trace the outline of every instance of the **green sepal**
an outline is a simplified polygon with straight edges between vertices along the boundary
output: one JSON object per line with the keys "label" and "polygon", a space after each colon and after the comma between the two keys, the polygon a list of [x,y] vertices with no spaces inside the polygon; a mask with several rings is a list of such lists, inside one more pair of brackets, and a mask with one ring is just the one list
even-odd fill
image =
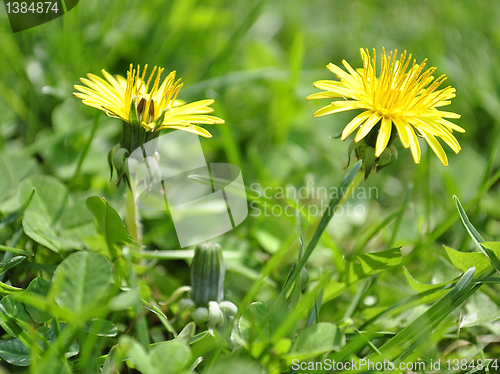
{"label": "green sepal", "polygon": [[128,123],[133,126],[140,126],[139,115],[138,117],[137,108],[137,98],[134,96],[131,101],[131,104],[129,114],[129,119]]}
{"label": "green sepal", "polygon": [[152,131],[157,131],[157,130],[162,124],[167,113],[169,109],[168,108],[163,110],[162,111],[159,117],[155,119],[154,124],[154,130]]}
{"label": "green sepal", "polygon": [[127,149],[123,148],[117,148],[113,154],[113,164],[116,170],[118,175],[121,175],[125,170],[126,165],[125,165],[127,157],[129,156],[129,152]]}
{"label": "green sepal", "polygon": [[391,145],[387,147],[379,158],[379,161],[377,162],[376,171],[378,172],[383,168],[391,164],[397,160],[398,156],[398,152],[397,147],[393,144],[391,144]]}
{"label": "green sepal", "polygon": [[107,157],[108,165],[110,169],[110,180],[112,180],[114,168],[113,164],[113,160],[115,152],[119,149],[120,149],[120,145],[118,144],[114,146],[113,146],[108,153]]}
{"label": "green sepal", "polygon": [[363,146],[365,147],[360,147],[356,149],[357,158],[360,160],[363,160],[363,169],[365,173],[364,181],[366,182],[371,172],[374,168],[376,160],[375,153],[375,148],[367,145]]}
{"label": "green sepal", "polygon": [[350,144],[348,150],[348,163],[346,167],[346,168],[349,167],[351,160],[351,156],[352,152],[356,151],[358,148],[366,144],[363,140],[359,142],[357,142],[353,140]]}
{"label": "green sepal", "polygon": [[108,155],[111,159],[111,163],[117,173],[117,180],[116,185],[118,186],[123,179],[127,185],[130,186],[128,173],[129,173],[127,160],[129,155],[129,151],[125,148],[121,148],[120,146],[115,146]]}

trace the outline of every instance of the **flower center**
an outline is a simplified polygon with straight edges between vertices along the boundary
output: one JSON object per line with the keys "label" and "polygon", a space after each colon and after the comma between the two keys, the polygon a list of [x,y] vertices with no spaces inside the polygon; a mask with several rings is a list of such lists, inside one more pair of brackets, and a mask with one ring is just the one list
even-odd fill
{"label": "flower center", "polygon": [[155,104],[154,100],[151,99],[147,100],[146,98],[142,97],[137,106],[137,110],[138,118],[140,123],[144,122],[148,124],[154,121],[155,117]]}

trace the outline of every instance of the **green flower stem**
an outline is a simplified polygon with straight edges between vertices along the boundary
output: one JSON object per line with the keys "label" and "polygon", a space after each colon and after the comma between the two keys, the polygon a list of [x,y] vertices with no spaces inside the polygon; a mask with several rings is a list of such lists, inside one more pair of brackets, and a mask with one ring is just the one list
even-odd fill
{"label": "green flower stem", "polygon": [[362,165],[362,161],[358,161],[347,174],[340,185],[340,191],[346,191],[342,196],[338,196],[332,199],[328,207],[325,211],[311,241],[295,269],[284,286],[280,294],[280,298],[284,299],[297,279],[301,272],[301,269],[304,267],[322,235],[335,213],[337,207],[347,200],[352,191],[357,187],[363,178],[363,173],[358,173],[360,170]]}
{"label": "green flower stem", "polygon": [[126,190],[126,216],[125,218],[127,229],[130,235],[135,242],[140,245],[142,240],[142,235],[140,222],[136,204],[134,198],[132,191],[128,187]]}
{"label": "green flower stem", "polygon": [[[147,353],[149,350],[149,346],[150,342],[149,338],[148,327],[145,313],[147,312],[142,303],[140,300],[135,303],[133,307],[136,320],[136,330],[139,341]],[[128,284],[131,289],[139,293],[139,288],[137,280],[137,276],[134,269],[132,262],[132,257],[129,248],[125,247],[123,250],[123,255],[126,262],[128,278]]]}
{"label": "green flower stem", "polygon": [[91,133],[78,159],[76,167],[72,177],[71,178],[68,183],[68,185],[72,185],[78,176],[80,172],[81,168],[90,148],[91,143],[94,138],[98,128],[99,124],[99,115],[96,115],[94,119],[94,120],[92,128]]}

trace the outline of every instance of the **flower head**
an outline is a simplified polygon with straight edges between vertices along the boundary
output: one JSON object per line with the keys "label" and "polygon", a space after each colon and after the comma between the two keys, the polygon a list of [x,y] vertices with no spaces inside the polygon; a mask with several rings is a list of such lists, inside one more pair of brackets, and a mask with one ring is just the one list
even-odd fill
{"label": "flower head", "polygon": [[177,129],[192,132],[208,138],[212,136],[208,131],[195,124],[208,124],[225,123],[222,119],[209,115],[213,110],[210,106],[214,100],[202,100],[187,104],[176,98],[182,86],[180,79],[175,80],[175,71],[171,72],[160,85],[161,75],[164,69],[155,67],[147,79],[147,64],[141,74],[140,65],[135,70],[131,63],[126,79],[118,75],[114,77],[103,69],[102,73],[105,79],[93,74],[88,74],[88,79],[80,78],[85,86],[77,85],[73,87],[80,92],[73,94],[77,97],[81,98],[84,104],[101,110],[111,117],[119,118],[128,123],[140,125],[147,131],[155,132],[164,129]]}
{"label": "flower head", "polygon": [[310,95],[307,99],[344,98],[333,102],[314,113],[315,118],[340,112],[356,109],[363,110],[343,130],[341,139],[344,140],[357,130],[354,140],[356,143],[364,139],[374,147],[374,156],[378,158],[392,141],[396,130],[404,147],[410,148],[415,162],[420,163],[421,152],[417,136],[423,137],[444,165],[448,165],[447,156],[437,138],[441,138],[457,154],[461,148],[452,131],[465,132],[462,128],[447,120],[447,118],[461,118],[458,114],[442,111],[436,108],[451,104],[449,100],[455,96],[455,89],[449,86],[443,89],[437,90],[446,78],[443,74],[435,80],[432,75],[435,70],[434,66],[424,71],[426,59],[419,66],[414,59],[411,63],[411,55],[407,56],[406,51],[396,60],[397,51],[386,54],[383,49],[380,74],[376,75],[376,52],[374,48],[372,57],[368,51],[360,49],[364,68],[354,70],[346,60],[342,61],[348,72],[331,63],[326,67],[341,80],[324,80],[315,82],[314,86],[325,91]]}

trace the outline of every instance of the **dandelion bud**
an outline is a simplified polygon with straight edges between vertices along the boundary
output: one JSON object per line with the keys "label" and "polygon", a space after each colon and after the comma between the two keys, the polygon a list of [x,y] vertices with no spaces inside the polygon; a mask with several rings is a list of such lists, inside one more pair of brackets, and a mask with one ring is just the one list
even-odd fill
{"label": "dandelion bud", "polygon": [[221,302],[223,298],[223,291],[225,272],[225,268],[223,262],[222,251],[221,247],[217,244],[209,242],[205,242],[197,246],[193,260],[191,264],[191,297],[197,306],[206,306],[211,301]]}

